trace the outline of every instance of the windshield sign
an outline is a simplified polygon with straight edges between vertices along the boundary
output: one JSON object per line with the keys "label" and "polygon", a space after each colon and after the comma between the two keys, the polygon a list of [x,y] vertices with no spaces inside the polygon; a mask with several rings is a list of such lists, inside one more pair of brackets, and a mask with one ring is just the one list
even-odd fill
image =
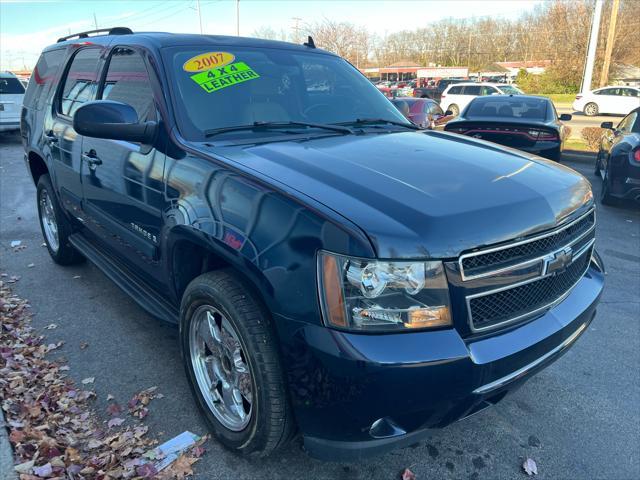
{"label": "windshield sign", "polygon": [[[244,48],[240,47],[224,48],[214,52],[192,48],[171,47],[164,50],[166,63],[171,71],[177,91],[173,94],[183,134],[189,137],[202,137],[213,130],[264,123],[302,122],[328,125],[345,124],[361,119],[379,119],[383,129],[394,124],[411,125],[372,83],[345,60],[332,55],[288,49]],[[255,135],[257,130],[243,129],[230,129],[226,135],[233,136]],[[268,129],[257,129],[264,133]]]}

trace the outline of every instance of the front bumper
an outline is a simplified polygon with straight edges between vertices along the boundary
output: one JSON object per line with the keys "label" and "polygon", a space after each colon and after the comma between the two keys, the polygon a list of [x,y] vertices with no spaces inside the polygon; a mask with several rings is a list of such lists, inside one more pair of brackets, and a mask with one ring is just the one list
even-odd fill
{"label": "front bumper", "polygon": [[282,318],[276,318],[281,337],[291,396],[297,422],[303,434],[305,447],[312,457],[338,461],[362,458],[414,443],[427,434],[428,429],[442,427],[473,414],[499,401],[538,371],[560,357],[587,328],[594,316],[604,282],[602,271],[592,262],[588,271],[565,300],[538,318],[522,325],[490,336],[462,338],[455,329],[387,335],[352,334]]}

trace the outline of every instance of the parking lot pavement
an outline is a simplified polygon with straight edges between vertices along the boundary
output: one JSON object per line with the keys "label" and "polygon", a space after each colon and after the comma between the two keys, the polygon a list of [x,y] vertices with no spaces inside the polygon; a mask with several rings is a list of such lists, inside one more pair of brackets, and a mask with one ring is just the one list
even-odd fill
{"label": "parking lot pavement", "polygon": [[607,121],[612,121],[614,126],[618,124],[624,117],[623,115],[599,115],[590,117],[581,112],[577,112],[573,110],[570,105],[563,105],[561,106],[557,106],[557,110],[558,114],[568,113],[572,115],[572,119],[564,123],[571,127],[571,137],[576,138],[581,138],[581,132],[584,127],[600,127],[601,123]]}
{"label": "parking lot pavement", "polygon": [[[608,269],[606,290],[595,321],[571,351],[494,408],[432,434],[428,441],[369,460],[350,464],[325,463],[308,458],[296,440],[280,454],[264,459],[244,459],[228,452],[212,440],[208,442],[206,455],[196,466],[197,478],[210,479],[396,479],[403,468],[408,467],[421,479],[471,478],[476,479],[526,478],[520,467],[526,456],[537,461],[540,479],[597,478],[640,478],[640,314],[640,213],[637,206],[598,207],[597,247]],[[179,355],[176,329],[152,319],[90,263],[69,268],[57,267],[46,254],[36,217],[35,189],[24,166],[19,136],[0,136],[0,267],[3,272],[22,277],[15,285],[16,292],[29,300],[35,315],[33,324],[53,342],[64,340],[63,353],[68,360],[75,381],[94,375],[98,410],[104,412],[107,394],[113,394],[123,404],[137,391],[156,384],[165,398],[152,401],[148,421],[152,434],[162,441],[186,430],[201,434],[207,431],[188,389]],[[562,162],[592,179],[592,157],[569,155]],[[26,249],[15,252],[9,246],[12,240],[21,240]],[[59,326],[53,330],[41,330],[52,322]],[[80,342],[88,342],[88,348],[80,349]],[[596,196],[601,183],[594,181]]]}

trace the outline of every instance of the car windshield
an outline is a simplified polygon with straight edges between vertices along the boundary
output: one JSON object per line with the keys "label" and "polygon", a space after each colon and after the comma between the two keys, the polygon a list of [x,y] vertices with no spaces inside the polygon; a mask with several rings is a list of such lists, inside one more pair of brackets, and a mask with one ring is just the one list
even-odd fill
{"label": "car windshield", "polygon": [[25,90],[23,86],[20,81],[16,78],[8,77],[2,77],[0,80],[0,94],[24,94]]}
{"label": "car windshield", "polygon": [[512,85],[500,85],[496,87],[505,94],[522,94],[523,92],[518,88]]}
{"label": "car windshield", "polygon": [[496,117],[541,120],[545,120],[547,116],[548,100],[541,98],[523,98],[495,96],[490,98],[479,97],[473,100],[469,105],[467,110],[464,115],[466,118],[483,117]]}
{"label": "car windshield", "polygon": [[[371,82],[347,62],[338,57],[317,52],[275,48],[218,47],[214,52],[211,47],[171,47],[164,49],[165,61],[173,78],[174,97],[183,135],[202,139],[205,131],[210,134],[213,130],[269,122],[300,122],[320,124],[346,124],[361,119],[378,119],[385,128],[399,128],[387,122],[399,122],[404,125],[411,125]],[[255,130],[229,130],[228,136],[255,135]],[[259,129],[261,133],[268,129]]]}

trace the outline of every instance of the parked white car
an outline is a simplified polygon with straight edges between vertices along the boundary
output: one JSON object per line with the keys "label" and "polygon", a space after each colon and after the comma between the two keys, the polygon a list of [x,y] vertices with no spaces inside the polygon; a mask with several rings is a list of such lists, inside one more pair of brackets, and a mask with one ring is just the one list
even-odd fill
{"label": "parked white car", "polygon": [[511,94],[518,95],[524,94],[517,86],[513,85],[497,83],[487,83],[469,82],[467,83],[458,83],[449,85],[442,94],[440,104],[441,108],[446,112],[448,109],[455,116],[459,115],[473,99],[479,96]]}
{"label": "parked white car", "polygon": [[582,112],[588,116],[594,116],[600,114],[613,114],[626,115],[636,108],[640,107],[640,88],[627,86],[609,86],[578,94],[572,106],[574,110]]}
{"label": "parked white car", "polygon": [[20,118],[25,89],[21,82],[14,74],[7,72],[0,72],[0,132],[16,130],[20,130]]}

